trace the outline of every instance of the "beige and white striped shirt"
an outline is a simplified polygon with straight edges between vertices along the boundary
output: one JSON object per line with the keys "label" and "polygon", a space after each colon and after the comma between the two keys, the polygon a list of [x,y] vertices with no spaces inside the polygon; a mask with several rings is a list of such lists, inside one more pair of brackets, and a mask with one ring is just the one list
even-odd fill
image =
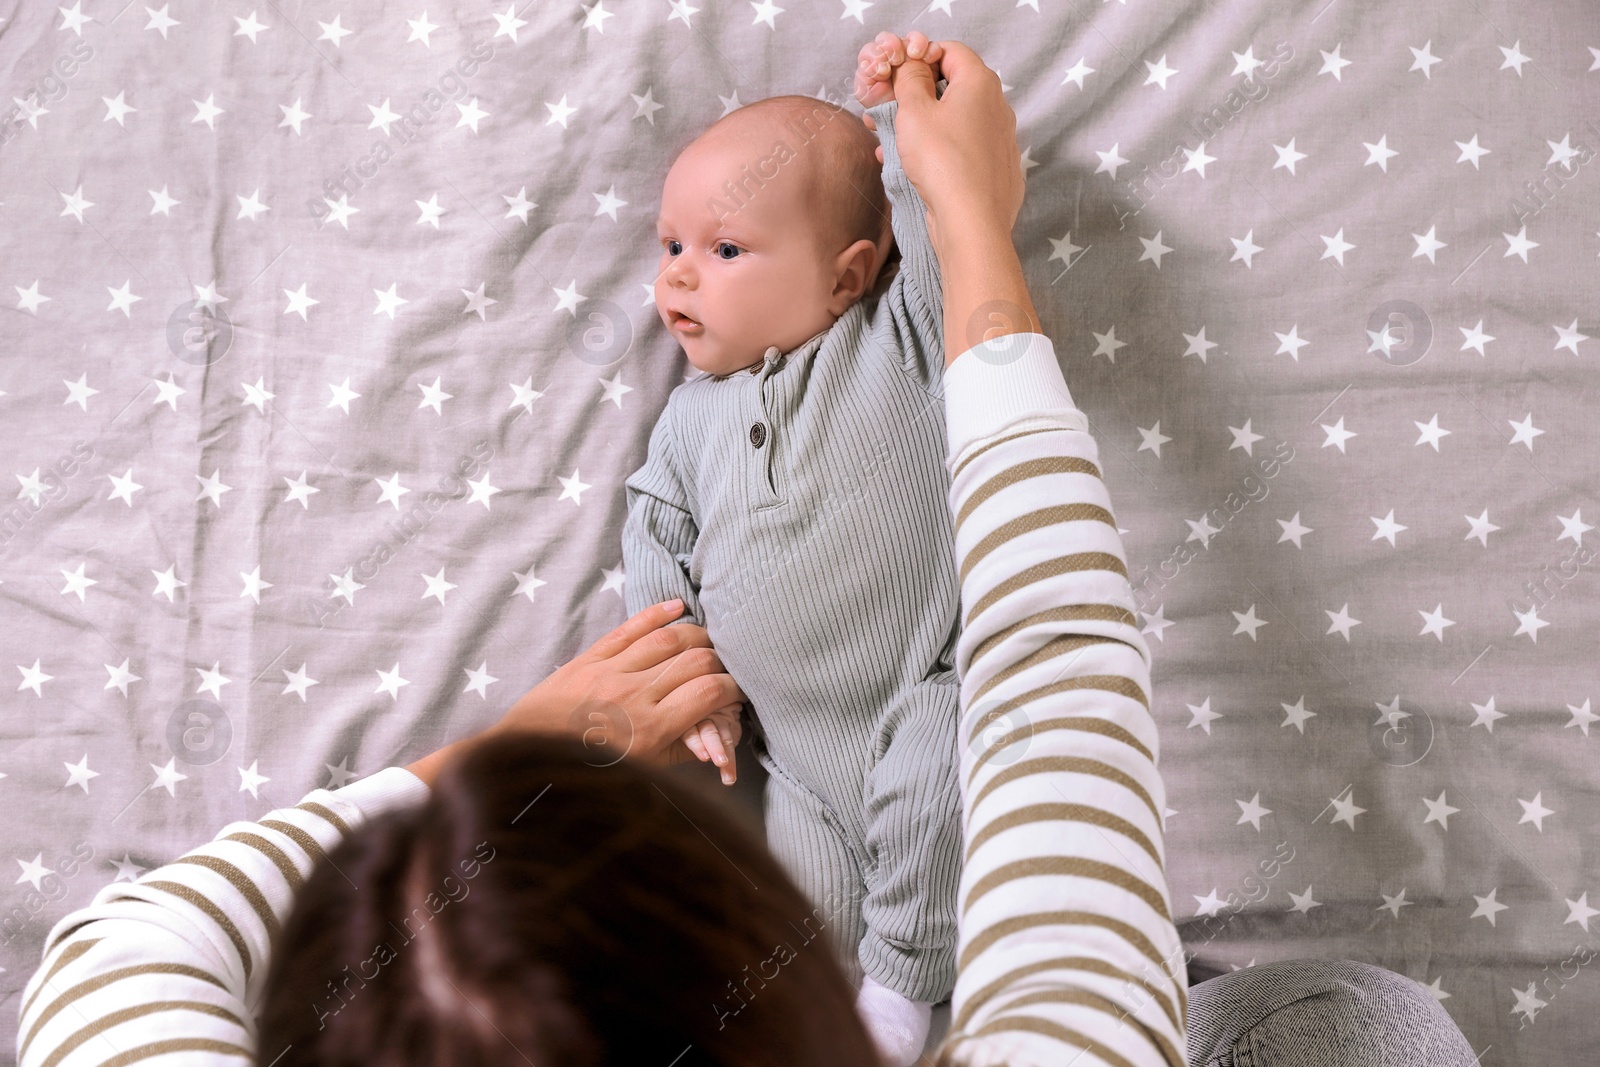
{"label": "beige and white striped shirt", "polygon": [[[944,389],[963,626],[956,656],[961,689],[965,865],[961,879],[959,971],[944,1054],[956,1065],[1019,1067],[1183,1065],[1184,955],[1170,915],[1160,814],[1165,804],[1150,702],[1149,654],[1134,617],[1123,551],[1085,418],[1071,400],[1049,339],[1035,333],[996,338],[962,354],[945,372]],[[253,1063],[268,948],[306,875],[343,837],[383,812],[424,800],[428,789],[404,768],[390,768],[335,791],[315,790],[294,807],[225,827],[214,840],[130,883],[113,883],[50,929],[40,966],[22,992],[17,1057],[23,1067],[73,1067],[154,1060],[195,1064]]]}

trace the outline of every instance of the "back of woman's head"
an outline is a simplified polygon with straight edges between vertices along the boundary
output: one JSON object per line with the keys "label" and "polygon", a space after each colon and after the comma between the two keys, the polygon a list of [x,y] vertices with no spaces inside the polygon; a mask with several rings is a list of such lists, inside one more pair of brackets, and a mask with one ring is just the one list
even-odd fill
{"label": "back of woman's head", "polygon": [[579,741],[523,735],[475,746],[443,772],[424,806],[379,817],[344,840],[309,876],[273,948],[261,1017],[259,1063],[283,1067],[452,1067],[531,1064],[537,1067],[607,1067],[620,1064],[867,1067],[878,1062],[853,1006],[854,993],[831,952],[826,912],[809,904],[761,843],[700,793],[631,760],[598,768]]}

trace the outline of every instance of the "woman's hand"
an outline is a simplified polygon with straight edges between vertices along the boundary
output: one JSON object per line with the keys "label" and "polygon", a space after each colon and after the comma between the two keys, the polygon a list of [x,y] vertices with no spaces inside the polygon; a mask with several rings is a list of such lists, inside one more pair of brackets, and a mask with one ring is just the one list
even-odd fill
{"label": "woman's hand", "polygon": [[644,608],[524,694],[500,720],[480,733],[442,748],[407,767],[431,787],[440,767],[463,746],[515,732],[562,734],[580,738],[593,753],[595,765],[611,765],[627,755],[655,763],[694,758],[679,741],[685,731],[705,718],[736,714],[747,697],[723,667],[704,628],[690,624],[667,626],[683,612],[679,601]]}

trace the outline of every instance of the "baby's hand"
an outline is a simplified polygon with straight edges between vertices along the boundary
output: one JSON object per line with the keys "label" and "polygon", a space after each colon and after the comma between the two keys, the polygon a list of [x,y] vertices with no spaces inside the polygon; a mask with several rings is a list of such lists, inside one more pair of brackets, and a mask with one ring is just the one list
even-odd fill
{"label": "baby's hand", "polygon": [[682,736],[682,741],[700,761],[712,761],[719,767],[723,784],[732,785],[736,779],[736,763],[735,750],[742,733],[739,715],[740,705],[734,705],[729,709],[723,709],[700,721]]}
{"label": "baby's hand", "polygon": [[[939,63],[943,56],[942,45],[929,40],[921,31],[912,30],[904,40],[890,31],[882,31],[860,50],[855,78],[855,95],[861,106],[869,108],[893,99],[892,68],[901,64],[909,57],[922,60],[932,66],[935,83],[940,79]],[[870,118],[862,116],[869,129],[875,128]]]}

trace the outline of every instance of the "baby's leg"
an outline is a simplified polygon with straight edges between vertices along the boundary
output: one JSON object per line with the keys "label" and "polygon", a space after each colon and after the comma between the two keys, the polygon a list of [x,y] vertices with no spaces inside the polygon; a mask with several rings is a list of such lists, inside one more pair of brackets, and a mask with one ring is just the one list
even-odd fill
{"label": "baby's leg", "polygon": [[826,934],[853,987],[861,985],[862,975],[856,952],[865,931],[862,919],[863,884],[859,865],[837,822],[815,796],[770,762],[770,757],[762,761],[769,773],[765,794],[764,813],[769,848],[816,908],[811,918],[796,926],[807,940],[819,933]]}
{"label": "baby's leg", "polygon": [[898,696],[885,713],[884,731],[890,733],[888,747],[868,776],[864,790],[868,889],[861,909],[866,929],[858,954],[865,973],[911,1000],[937,1003],[949,996],[955,986],[957,933],[956,902],[961,866],[961,834],[957,747],[959,688],[953,671],[945,671],[920,681]]}

